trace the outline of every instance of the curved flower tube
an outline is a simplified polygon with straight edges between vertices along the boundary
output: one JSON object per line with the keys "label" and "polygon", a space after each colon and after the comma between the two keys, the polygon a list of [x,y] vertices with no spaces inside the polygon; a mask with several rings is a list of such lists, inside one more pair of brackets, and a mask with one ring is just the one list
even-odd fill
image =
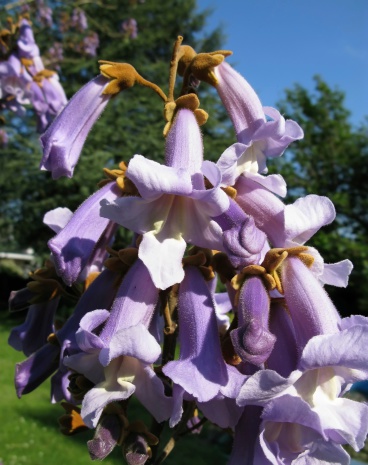
{"label": "curved flower tube", "polygon": [[[81,319],[96,306],[109,308],[115,293],[114,284],[114,273],[108,270],[104,270],[92,283],[80,299],[73,313],[62,327],[62,328],[55,333],[56,339],[55,344],[48,343],[44,345],[24,361],[16,365],[15,385],[18,397],[24,394],[31,392],[35,389],[53,373],[60,367],[60,360],[62,361],[65,355],[64,351],[72,352],[77,349],[76,340],[76,332],[79,326]],[[60,376],[56,381],[61,382],[65,382],[64,376]],[[101,288],[105,289],[104,293],[100,292]],[[63,371],[64,367],[59,370]]]}
{"label": "curved flower tube", "polygon": [[[291,120],[285,120],[276,109],[269,107],[262,107],[260,100],[248,82],[227,63],[223,62],[214,69],[217,80],[216,88],[234,126],[238,142],[225,151],[218,161],[218,165],[223,175],[223,182],[228,185],[233,185],[243,172],[260,173],[267,173],[266,161],[268,157],[276,157],[281,155],[290,143],[303,137],[303,131],[297,123]],[[267,120],[266,116],[270,116],[271,120]]]}
{"label": "curved flower tube", "polygon": [[15,349],[22,351],[27,357],[40,348],[47,342],[47,338],[54,330],[53,321],[60,298],[56,298],[50,301],[40,304],[34,304],[29,307],[26,319],[23,324],[12,329],[8,340],[8,344]]}
{"label": "curved flower tube", "polygon": [[231,331],[230,335],[234,348],[236,352],[244,362],[248,362],[260,366],[266,361],[273,349],[276,339],[274,335],[269,330],[268,325],[270,309],[270,297],[260,277],[254,276],[246,279],[240,291],[238,310],[238,327]]}
{"label": "curved flower tube", "polygon": [[208,287],[203,277],[197,268],[189,266],[185,268],[185,277],[179,288],[179,298],[178,302],[179,322],[180,360],[168,362],[163,368],[164,374],[172,379],[174,383],[182,387],[186,392],[194,397],[200,402],[206,402],[214,399],[217,394],[222,394],[227,397],[233,398],[244,377],[233,367],[226,364],[222,356],[214,306]]}
{"label": "curved flower tube", "polygon": [[114,229],[109,228],[111,221],[99,215],[99,203],[102,198],[112,201],[119,197],[120,191],[115,183],[108,183],[92,195],[79,207],[63,229],[52,239],[48,242],[54,261],[57,272],[63,279],[66,284],[70,286],[76,281],[89,261],[91,256],[95,253],[98,246],[102,249],[101,266],[104,257],[106,256],[105,246],[109,244],[114,234]]}
{"label": "curved flower tube", "polygon": [[83,146],[89,132],[105,108],[110,99],[111,95],[103,94],[103,90],[110,81],[105,77],[100,75],[90,81],[75,94],[63,110],[50,126],[40,139],[43,149],[43,155],[39,169],[51,171],[54,180],[62,176],[72,177],[74,169],[77,163]]}

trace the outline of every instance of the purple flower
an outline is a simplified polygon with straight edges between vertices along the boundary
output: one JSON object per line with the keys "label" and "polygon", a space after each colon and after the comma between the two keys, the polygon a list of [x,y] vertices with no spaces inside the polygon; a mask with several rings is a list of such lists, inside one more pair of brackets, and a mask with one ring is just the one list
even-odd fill
{"label": "purple flower", "polygon": [[137,22],[134,18],[130,18],[128,19],[123,21],[121,25],[121,31],[130,39],[136,39],[138,35],[138,31]]}
{"label": "purple flower", "polygon": [[[263,108],[257,95],[247,81],[234,70],[227,63],[223,62],[213,70],[218,80],[216,88],[227,111],[234,125],[238,142],[232,146],[220,157],[218,164],[223,174],[223,182],[228,185],[233,185],[238,177],[244,172],[249,172],[254,174],[267,172],[266,161],[268,157],[280,156],[291,142],[303,138],[303,132],[296,122],[284,119],[276,109],[268,107]],[[269,116],[271,120],[267,120],[265,115]]]}
{"label": "purple flower", "polygon": [[311,461],[315,458],[327,461],[334,459],[334,463],[348,463],[347,456],[340,444],[349,444],[356,450],[362,449],[368,430],[368,406],[341,397],[355,380],[366,379],[368,372],[368,360],[365,348],[368,342],[368,319],[361,317],[342,320],[340,333],[316,336],[310,339],[304,349],[296,370],[292,372],[288,378],[284,378],[273,370],[261,370],[245,381],[238,398],[239,405],[255,405],[264,406],[260,439],[262,450],[270,462],[276,464],[282,463],[289,464],[302,462],[302,457]]}
{"label": "purple flower", "polygon": [[247,215],[234,200],[229,199],[230,205],[228,210],[213,219],[221,226],[223,233],[223,244],[224,250],[227,254],[233,266],[238,269],[254,263],[260,262],[264,248],[266,244],[266,236],[261,230],[256,227],[254,220],[251,216]]}
{"label": "purple flower", "polygon": [[102,264],[106,256],[106,252],[105,247],[111,242],[115,229],[109,220],[99,216],[99,201],[104,198],[112,201],[118,197],[120,192],[115,183],[108,183],[87,199],[77,210],[66,225],[48,244],[53,256],[56,268],[58,273],[68,285],[72,285],[79,277],[86,266],[89,264],[89,270],[96,271],[102,269]]}
{"label": "purple flower", "polygon": [[299,258],[295,257],[287,257],[282,265],[282,279],[287,307],[289,310],[295,331],[298,347],[302,350],[311,337],[321,334],[337,333],[341,319],[335,307],[326,292],[310,270],[305,266]]}
{"label": "purple flower", "polygon": [[[85,395],[82,406],[82,416],[86,424],[90,427],[95,427],[105,406],[114,401],[128,399],[134,392],[137,397],[155,417],[158,421],[162,421],[170,416],[172,408],[171,399],[165,396],[162,382],[156,375],[151,366],[161,354],[161,347],[147,329],[152,318],[158,299],[158,291],[153,284],[146,268],[141,261],[137,260],[125,277],[118,291],[110,312],[106,310],[96,310],[91,312],[82,319],[76,336],[80,351],[75,353],[64,360],[65,365],[83,374],[97,385]],[[94,330],[103,324],[103,328],[99,336],[95,335]]]}
{"label": "purple flower", "polygon": [[35,81],[30,85],[31,96],[31,100],[38,118],[38,132],[43,133],[54,118],[63,108],[66,104],[67,100],[63,89],[56,74],[53,74],[49,77],[42,77],[40,81]]}
{"label": "purple flower", "polygon": [[24,58],[33,59],[34,57],[39,56],[39,49],[35,41],[32,29],[27,19],[22,19],[20,23],[19,38],[17,44],[20,58]]}
{"label": "purple flower", "polygon": [[72,27],[82,31],[86,30],[88,27],[88,23],[87,18],[85,13],[82,9],[78,8],[74,8],[72,13],[70,25]]}
{"label": "purple flower", "polygon": [[269,294],[264,285],[261,278],[257,276],[253,276],[246,279],[240,290],[238,309],[237,313],[238,317],[238,328],[231,331],[230,335],[236,352],[244,362],[248,362],[257,365],[261,365],[266,361],[273,349],[276,339],[274,335],[269,331],[268,324],[270,309],[270,299]]}
{"label": "purple flower", "polygon": [[73,97],[58,117],[54,121],[47,130],[40,138],[43,149],[43,156],[40,167],[41,169],[51,171],[54,179],[64,176],[72,177],[75,165],[77,164],[84,142],[90,130],[105,108],[111,96],[103,94],[103,90],[110,81],[101,75],[99,75],[84,86]]}
{"label": "purple flower", "polygon": [[207,285],[199,270],[189,265],[185,270],[185,277],[180,285],[178,302],[180,354],[179,360],[167,363],[163,368],[164,374],[172,379],[174,383],[182,387],[186,392],[194,397],[200,402],[207,402],[213,399],[219,394],[232,398],[236,397],[238,389],[243,377],[235,368],[226,364],[222,356],[213,301]]}
{"label": "purple flower", "polygon": [[[75,338],[75,334],[84,315],[96,307],[109,307],[114,296],[114,274],[107,269],[99,275],[82,296],[77,305],[74,312],[60,330],[55,333],[56,340],[51,343],[47,343],[31,355],[28,359],[16,365],[15,384],[18,397],[33,391],[52,374],[58,369],[61,360],[64,356],[64,351],[76,346]],[[65,382],[65,376],[60,376],[58,382]],[[101,292],[102,287],[106,292]],[[63,372],[64,367],[60,368]]]}
{"label": "purple flower", "polygon": [[[136,185],[141,197],[122,197],[113,202],[101,201],[101,215],[144,236],[139,247],[139,256],[147,267],[156,286],[161,289],[165,289],[174,284],[182,281],[184,274],[181,263],[187,242],[199,246],[222,250],[222,231],[219,225],[211,219],[227,210],[229,203],[228,197],[220,188],[220,173],[212,162],[202,162],[202,142],[199,128],[194,115],[190,110],[180,110],[167,137],[166,156],[169,166],[164,166],[138,155],[130,161],[126,175]],[[204,175],[214,187],[205,190]]]}
{"label": "purple flower", "polygon": [[85,54],[91,56],[91,57],[95,57],[97,53],[97,47],[98,49],[100,43],[98,34],[95,32],[91,32],[88,36],[84,37],[83,42],[83,50]]}
{"label": "purple flower", "polygon": [[23,324],[12,329],[8,340],[8,344],[15,349],[23,352],[27,356],[31,355],[45,344],[49,335],[54,332],[54,317],[59,301],[59,297],[48,302],[41,304],[30,305],[25,322]]}

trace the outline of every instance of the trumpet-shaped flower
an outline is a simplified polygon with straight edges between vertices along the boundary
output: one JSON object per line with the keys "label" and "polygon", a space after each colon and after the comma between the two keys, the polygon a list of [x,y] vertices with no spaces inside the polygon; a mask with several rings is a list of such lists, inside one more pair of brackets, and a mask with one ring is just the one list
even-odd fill
{"label": "trumpet-shaped flower", "polygon": [[64,176],[71,177],[80,155],[84,143],[89,132],[94,124],[105,108],[111,96],[102,94],[105,87],[109,82],[109,79],[100,75],[89,82],[76,93],[58,117],[49,127],[45,133],[40,138],[43,149],[43,155],[40,166],[41,169],[51,171],[54,179]]}
{"label": "trumpet-shaped flower", "polygon": [[[101,269],[103,260],[106,256],[105,248],[110,242],[114,233],[111,223],[108,219],[100,217],[99,212],[99,203],[102,198],[113,200],[117,198],[120,192],[115,183],[108,183],[87,199],[77,210],[67,223],[54,238],[49,241],[48,245],[52,253],[57,271],[57,272],[69,286],[76,281],[88,263]],[[91,256],[95,258],[98,253],[98,260],[91,260]],[[64,211],[57,210],[63,217]]]}
{"label": "trumpet-shaped flower", "polygon": [[[291,120],[285,120],[276,109],[268,107],[262,107],[260,100],[248,82],[228,64],[224,62],[215,68],[215,74],[218,82],[216,88],[234,126],[238,142],[226,150],[217,163],[223,175],[223,182],[228,185],[233,185],[241,174],[245,172],[252,174],[256,179],[261,178],[258,174],[267,172],[266,161],[268,157],[276,157],[281,155],[290,143],[303,137],[303,132],[297,123]],[[266,115],[271,118],[268,121]]]}
{"label": "trumpet-shaped flower", "polygon": [[[170,416],[172,408],[172,400],[164,395],[164,386],[153,370],[151,364],[157,360],[161,353],[160,345],[147,329],[152,318],[158,299],[158,291],[154,286],[146,268],[141,261],[137,260],[126,275],[118,291],[110,312],[104,309],[90,312],[81,320],[79,329],[76,334],[79,351],[65,358],[64,364],[82,374],[96,384],[85,396],[82,406],[82,416],[86,424],[90,427],[95,427],[105,406],[114,401],[127,399],[134,393],[158,421],[162,421]],[[95,329],[104,326],[99,335],[95,334]]]}
{"label": "trumpet-shaped flower", "polygon": [[199,270],[190,266],[185,268],[185,278],[180,285],[178,306],[179,318],[180,360],[168,362],[163,368],[164,374],[169,377],[186,391],[200,402],[207,402],[213,399],[219,394],[232,398],[236,397],[238,389],[243,377],[235,368],[226,364],[222,356],[216,321],[216,316],[211,294],[205,281]]}
{"label": "trumpet-shaped flower", "polygon": [[[226,211],[229,206],[229,198],[220,188],[221,177],[218,168],[211,162],[202,162],[203,152],[201,136],[194,114],[189,110],[183,109],[179,112],[169,133],[166,148],[166,157],[171,166],[164,166],[138,155],[130,161],[126,175],[136,185],[141,197],[122,197],[113,202],[101,201],[101,215],[138,233],[144,235],[139,247],[139,257],[146,265],[156,286],[161,289],[165,289],[174,284],[182,281],[184,273],[181,263],[187,242],[198,246],[222,250],[222,229],[212,218]],[[204,175],[214,187],[205,190]]]}
{"label": "trumpet-shaped flower", "polygon": [[263,421],[260,438],[263,451],[272,464],[307,463],[301,460],[309,458],[311,464],[315,456],[327,461],[334,457],[334,463],[347,463],[346,456],[341,448],[341,444],[349,444],[356,450],[362,449],[368,430],[368,406],[342,397],[353,382],[367,377],[368,358],[365,348],[368,341],[368,320],[364,318],[357,319],[349,318],[341,322],[341,331],[334,334],[316,336],[310,339],[304,349],[296,370],[291,373],[286,379],[273,370],[262,370],[247,379],[241,390],[237,402],[241,405],[255,405],[264,406],[262,417]]}

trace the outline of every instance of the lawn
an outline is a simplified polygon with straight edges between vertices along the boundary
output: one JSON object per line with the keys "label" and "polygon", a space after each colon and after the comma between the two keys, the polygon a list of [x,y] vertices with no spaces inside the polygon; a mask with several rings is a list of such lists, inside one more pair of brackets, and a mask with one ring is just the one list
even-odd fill
{"label": "lawn", "polygon": [[[64,465],[69,463],[75,465],[89,465],[93,462],[89,458],[86,442],[92,437],[91,431],[70,437],[63,436],[59,431],[57,419],[65,412],[58,404],[52,406],[49,401],[49,392],[50,386],[48,381],[32,393],[26,395],[19,400],[16,396],[13,383],[14,369],[15,364],[25,358],[22,353],[16,351],[8,346],[7,341],[10,329],[19,322],[10,320],[3,310],[0,322],[0,353],[2,390],[0,403],[1,411],[0,446],[0,464],[5,465]],[[189,463],[196,465],[222,465],[226,464],[229,447],[229,437],[214,428],[207,428],[202,435],[191,435],[181,439],[174,451],[164,463],[168,465],[183,465]],[[111,455],[102,462],[107,465],[115,465],[123,463],[121,452],[117,447]]]}

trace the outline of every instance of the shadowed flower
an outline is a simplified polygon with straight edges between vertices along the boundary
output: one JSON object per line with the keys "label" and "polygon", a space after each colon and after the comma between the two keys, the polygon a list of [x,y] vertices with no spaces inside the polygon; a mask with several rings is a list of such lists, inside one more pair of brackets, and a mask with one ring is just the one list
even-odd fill
{"label": "shadowed flower", "polygon": [[295,460],[309,459],[311,464],[314,456],[327,462],[333,458],[333,463],[348,463],[348,458],[340,444],[350,444],[356,451],[362,448],[368,431],[368,405],[341,397],[354,382],[367,377],[368,356],[365,348],[368,342],[368,319],[361,317],[357,319],[353,317],[342,320],[341,331],[334,334],[316,336],[310,339],[304,349],[296,370],[291,373],[287,379],[272,370],[263,370],[248,378],[241,390],[237,401],[241,405],[255,405],[264,406],[260,439],[263,452],[272,463],[299,463]]}
{"label": "shadowed flower", "polygon": [[244,377],[233,367],[226,364],[222,356],[213,301],[207,285],[199,270],[191,265],[185,268],[185,277],[179,288],[179,298],[178,302],[179,322],[180,355],[179,360],[169,362],[163,368],[163,373],[200,402],[208,402],[219,394],[233,399]]}
{"label": "shadowed flower", "polygon": [[[108,219],[102,218],[99,214],[99,203],[102,198],[113,200],[120,196],[120,191],[115,183],[108,183],[100,189],[86,200],[77,210],[65,226],[55,237],[48,242],[55,264],[58,273],[69,286],[73,284],[79,277],[87,264],[94,267],[87,271],[101,271],[103,260],[107,257],[106,246],[110,244],[114,234],[114,229]],[[91,257],[98,258],[98,260],[91,260]]]}

